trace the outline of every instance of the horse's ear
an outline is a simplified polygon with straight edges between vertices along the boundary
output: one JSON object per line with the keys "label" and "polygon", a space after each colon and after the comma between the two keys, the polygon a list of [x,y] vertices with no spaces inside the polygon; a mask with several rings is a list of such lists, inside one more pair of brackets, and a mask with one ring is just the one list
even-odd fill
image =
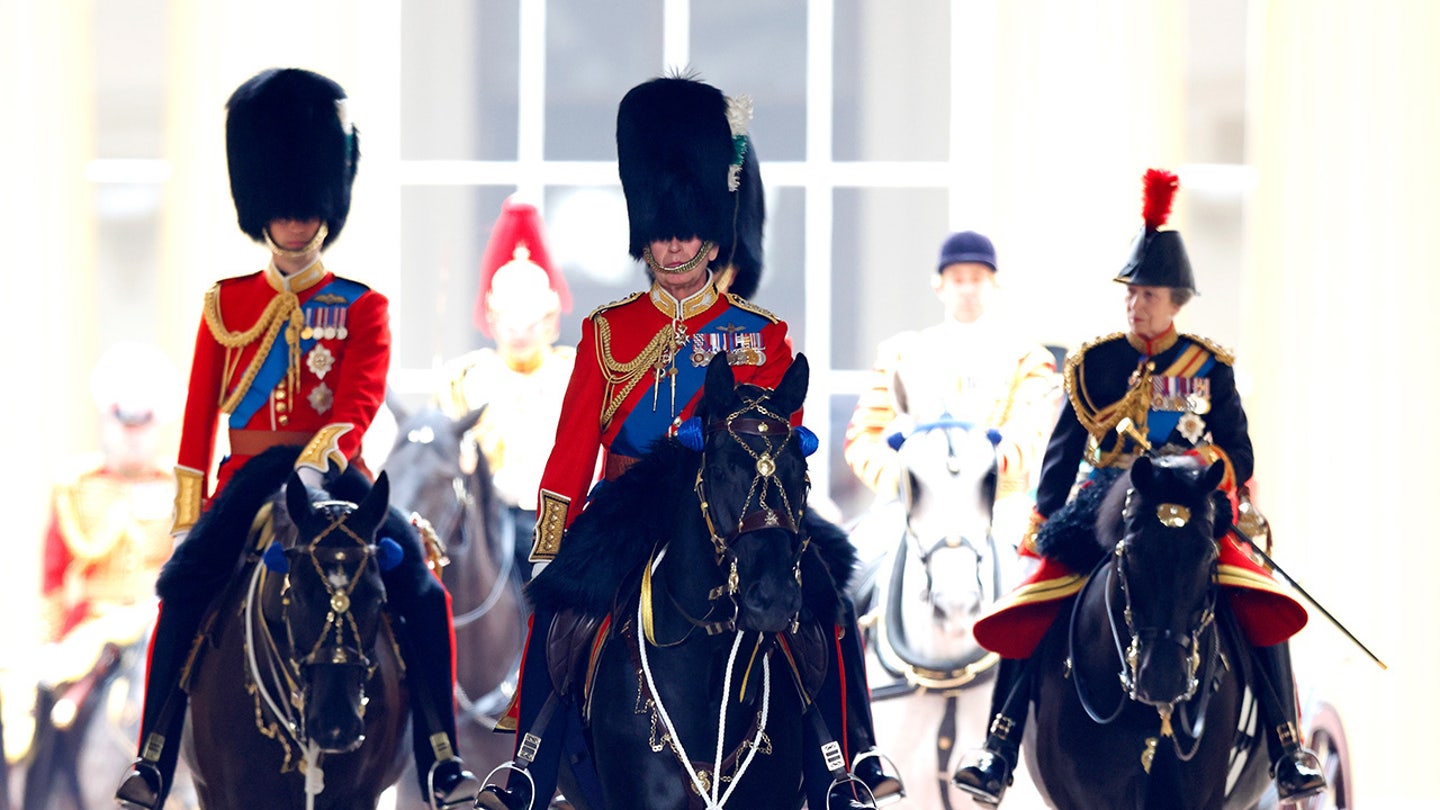
{"label": "horse's ear", "polygon": [[727,407],[734,397],[735,379],[726,353],[722,352],[715,355],[708,365],[704,385],[704,398],[708,413],[712,416],[723,415],[728,411]]}
{"label": "horse's ear", "polygon": [[463,440],[464,434],[474,428],[483,416],[490,403],[486,403],[475,409],[468,412],[455,421],[453,427],[453,434],[457,440]]}
{"label": "horse's ear", "polygon": [[1204,492],[1210,492],[1218,489],[1224,479],[1227,467],[1226,462],[1222,459],[1214,462],[1203,472],[1200,480],[1200,484]]}
{"label": "horse's ear", "polygon": [[1149,490],[1154,481],[1155,473],[1154,466],[1149,457],[1143,455],[1136,458],[1130,469],[1131,485],[1137,490],[1143,493]]}
{"label": "horse's ear", "polygon": [[360,525],[366,527],[377,527],[384,520],[389,504],[390,485],[387,472],[382,471],[376,479],[370,491],[358,506],[353,514],[353,518]]}
{"label": "horse's ear", "polygon": [[297,472],[293,470],[286,484],[286,507],[292,521],[298,524],[303,519],[310,517],[313,511],[311,507],[307,488]]}
{"label": "horse's ear", "polygon": [[796,356],[777,387],[773,399],[776,404],[775,408],[787,418],[800,409],[803,404],[808,388],[809,372],[808,361],[805,354],[801,353]]}
{"label": "horse's ear", "polygon": [[392,413],[397,425],[404,425],[409,419],[411,415],[404,407],[399,396],[394,389],[387,386],[385,392],[384,403]]}

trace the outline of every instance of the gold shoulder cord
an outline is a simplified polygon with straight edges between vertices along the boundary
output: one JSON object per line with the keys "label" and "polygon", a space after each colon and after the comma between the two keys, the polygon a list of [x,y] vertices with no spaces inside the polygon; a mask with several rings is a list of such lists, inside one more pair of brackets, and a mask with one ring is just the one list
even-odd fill
{"label": "gold shoulder cord", "polygon": [[1186,333],[1181,336],[1199,344],[1210,351],[1219,361],[1227,365],[1233,366],[1235,362],[1235,357],[1233,351],[1206,337]]}
{"label": "gold shoulder cord", "polygon": [[752,313],[768,319],[772,323],[778,323],[781,319],[772,313],[733,293],[726,292],[724,294],[730,304],[738,308]]}
{"label": "gold shoulder cord", "polygon": [[[212,336],[226,351],[226,361],[221,386],[221,413],[231,413],[244,395],[248,392],[261,365],[267,356],[282,327],[287,327],[286,340],[289,349],[287,385],[292,394],[299,385],[299,334],[303,324],[303,316],[297,296],[292,292],[280,292],[272,299],[254,325],[245,331],[230,332],[223,323],[219,307],[219,284],[210,288],[205,295],[204,318]],[[226,396],[235,368],[238,350],[254,343],[258,336],[262,340],[258,350],[235,388]]]}
{"label": "gold shoulder cord", "polygon": [[[1086,390],[1082,369],[1085,353],[1096,345],[1120,335],[1116,333],[1087,343],[1077,352],[1065,360],[1064,386],[1079,421],[1095,441],[1097,458],[1094,465],[1101,467],[1110,466],[1124,452],[1125,440],[1119,439],[1110,451],[1102,451],[1100,444],[1127,417],[1132,421],[1134,430],[1143,436],[1148,428],[1148,417],[1151,386],[1151,365],[1143,362],[1138,369],[1138,380],[1121,399],[1107,408],[1097,407]],[[1099,417],[1102,410],[1109,411],[1104,418]]]}
{"label": "gold shoulder cord", "polygon": [[616,360],[611,351],[611,329],[605,317],[597,314],[593,317],[596,325],[596,343],[597,361],[606,381],[600,423],[602,432],[606,429],[617,410],[642,378],[651,371],[666,349],[672,345],[675,333],[673,323],[665,325],[633,359],[623,363]]}

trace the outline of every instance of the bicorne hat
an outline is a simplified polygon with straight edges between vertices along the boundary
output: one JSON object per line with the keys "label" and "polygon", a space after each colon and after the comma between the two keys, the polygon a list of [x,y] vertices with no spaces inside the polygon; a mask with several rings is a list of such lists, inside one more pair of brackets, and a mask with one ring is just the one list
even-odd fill
{"label": "bicorne hat", "polygon": [[358,136],[346,117],[344,90],[333,80],[308,70],[291,68],[263,70],[236,89],[227,102],[226,145],[231,190],[241,231],[258,241],[264,241],[266,224],[275,219],[322,219],[328,228],[325,247],[338,237],[348,216],[352,186],[359,158]]}
{"label": "bicorne hat", "polygon": [[1142,212],[1144,227],[1133,243],[1129,260],[1114,280],[1120,283],[1181,289],[1196,293],[1193,271],[1179,231],[1159,229],[1167,222],[1179,183],[1178,176],[1173,173],[1158,169],[1149,169],[1144,176],[1144,202]]}
{"label": "bicorne hat", "polygon": [[758,160],[748,129],[751,109],[748,97],[726,98],[717,88],[686,76],[653,79],[631,89],[619,104],[616,135],[619,170],[629,218],[629,253],[639,260],[651,241],[695,237],[714,243],[719,248],[717,273],[728,282],[730,291],[745,298],[754,294],[763,269],[764,195]]}

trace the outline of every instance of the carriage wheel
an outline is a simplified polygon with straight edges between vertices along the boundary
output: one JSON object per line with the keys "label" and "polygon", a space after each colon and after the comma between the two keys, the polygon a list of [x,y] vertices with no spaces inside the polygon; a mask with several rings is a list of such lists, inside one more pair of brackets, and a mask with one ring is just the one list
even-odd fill
{"label": "carriage wheel", "polygon": [[1307,739],[1308,746],[1317,754],[1327,779],[1328,787],[1325,792],[1308,800],[1300,805],[1305,810],[1349,810],[1353,805],[1348,744],[1338,712],[1329,703],[1320,703],[1314,708]]}

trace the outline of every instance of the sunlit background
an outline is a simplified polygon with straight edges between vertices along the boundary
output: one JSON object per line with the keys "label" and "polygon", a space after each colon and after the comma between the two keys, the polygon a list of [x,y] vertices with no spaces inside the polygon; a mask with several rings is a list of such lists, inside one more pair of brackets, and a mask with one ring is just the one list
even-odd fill
{"label": "sunlit background", "polygon": [[1183,181],[1174,221],[1188,244],[1202,294],[1180,315],[1181,327],[1238,347],[1238,372],[1257,450],[1258,499],[1277,526],[1279,560],[1391,665],[1384,673],[1317,616],[1299,638],[1302,683],[1338,706],[1349,731],[1360,807],[1435,806],[1430,686],[1440,674],[1434,465],[1440,456],[1434,376],[1440,265],[1431,249],[1440,215],[1440,2],[1408,0],[430,0],[356,2],[136,0],[0,0],[0,315],[7,326],[0,425],[6,529],[4,658],[23,657],[31,643],[48,484],[63,460],[97,446],[85,376],[103,349],[124,338],[155,343],[186,369],[204,289],[218,278],[258,270],[267,257],[236,228],[224,164],[223,103],[236,85],[266,66],[303,66],[334,77],[348,90],[363,152],[349,225],[325,263],[390,295],[397,338],[392,384],[407,399],[423,399],[437,363],[484,343],[470,323],[480,256],[502,199],[515,192],[540,206],[576,301],[561,338],[573,344],[585,312],[642,286],[642,271],[627,258],[624,208],[614,164],[614,109],[627,88],[678,65],[731,93],[750,93],[769,209],[766,274],[755,300],[785,317],[815,369],[806,418],[825,440],[813,478],[848,518],[867,504],[838,454],[841,434],[879,339],[940,318],[928,284],[938,243],[950,229],[979,228],[997,241],[1005,311],[1041,342],[1065,348],[1124,327],[1121,288],[1110,282],[1139,226],[1140,175],[1150,165],[1177,168]]}

